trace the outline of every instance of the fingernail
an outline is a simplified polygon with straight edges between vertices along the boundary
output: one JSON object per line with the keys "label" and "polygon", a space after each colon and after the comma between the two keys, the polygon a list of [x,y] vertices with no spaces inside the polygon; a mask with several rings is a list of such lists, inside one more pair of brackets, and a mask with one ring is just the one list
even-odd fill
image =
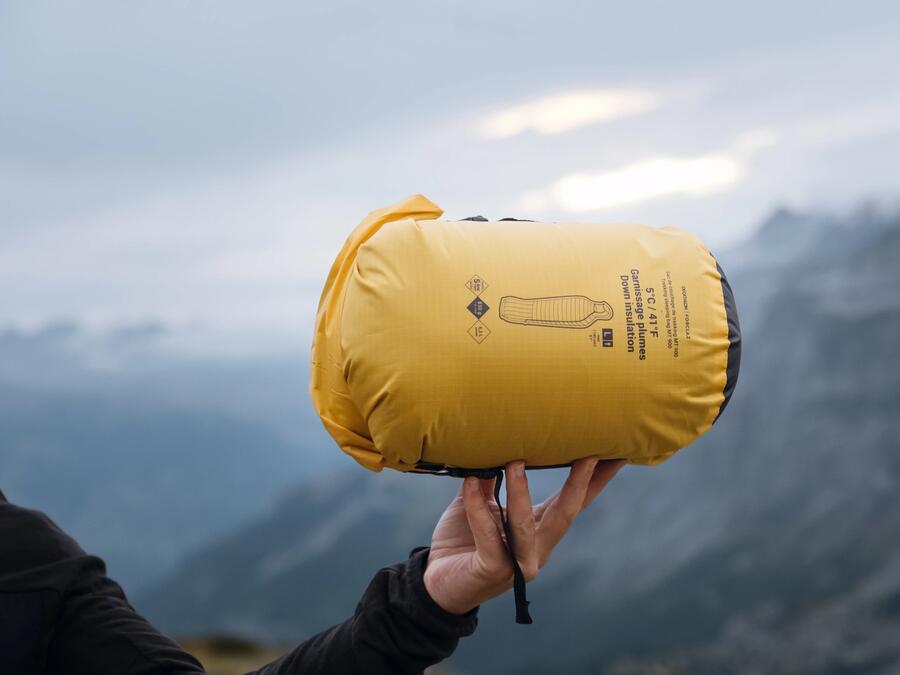
{"label": "fingernail", "polygon": [[518,477],[525,477],[525,465],[524,461],[516,461],[513,466],[514,475]]}

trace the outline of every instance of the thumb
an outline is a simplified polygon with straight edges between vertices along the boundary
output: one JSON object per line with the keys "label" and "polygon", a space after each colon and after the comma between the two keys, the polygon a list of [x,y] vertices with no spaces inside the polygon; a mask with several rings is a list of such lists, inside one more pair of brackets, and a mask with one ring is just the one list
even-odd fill
{"label": "thumb", "polygon": [[476,549],[485,560],[494,560],[505,557],[505,550],[499,528],[491,513],[486,497],[480,486],[478,478],[470,477],[465,478],[462,490],[463,499],[467,520],[475,543]]}

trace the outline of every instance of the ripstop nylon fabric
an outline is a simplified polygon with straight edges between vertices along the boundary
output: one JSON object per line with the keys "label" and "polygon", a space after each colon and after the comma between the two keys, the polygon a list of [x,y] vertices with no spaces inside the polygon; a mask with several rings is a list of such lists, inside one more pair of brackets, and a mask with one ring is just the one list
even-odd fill
{"label": "ripstop nylon fabric", "polygon": [[723,278],[712,255],[697,237],[676,228],[516,221],[441,221],[442,209],[420,195],[372,213],[352,232],[331,269],[320,300],[312,349],[311,398],[326,428],[345,452],[369,469],[413,470],[418,463],[474,469],[496,467],[519,458],[531,467],[565,464],[590,454],[642,464],[660,463],[709,429],[725,402],[727,371],[734,370],[735,314],[730,339]]}

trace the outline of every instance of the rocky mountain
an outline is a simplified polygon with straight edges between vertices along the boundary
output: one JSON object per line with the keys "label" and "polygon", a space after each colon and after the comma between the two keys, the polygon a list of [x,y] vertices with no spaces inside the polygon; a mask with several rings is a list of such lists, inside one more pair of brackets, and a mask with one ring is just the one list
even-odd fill
{"label": "rocky mountain", "polygon": [[[717,673],[896,673],[900,671],[900,367],[895,354],[900,333],[900,216],[866,209],[842,218],[778,211],[748,243],[719,255],[734,288],[743,324],[744,351],[740,383],[728,410],[709,434],[659,468],[628,467],[583,518],[530,590],[535,626],[514,625],[510,597],[484,606],[478,634],[464,642],[448,666],[467,673],[533,675],[540,673]],[[343,471],[298,487],[269,513],[185,561],[171,578],[138,600],[139,607],[175,633],[227,632],[276,641],[297,640],[349,614],[372,572],[424,541],[456,484],[448,478],[366,474],[348,462]],[[558,472],[536,472],[532,481],[543,494],[562,481]]]}

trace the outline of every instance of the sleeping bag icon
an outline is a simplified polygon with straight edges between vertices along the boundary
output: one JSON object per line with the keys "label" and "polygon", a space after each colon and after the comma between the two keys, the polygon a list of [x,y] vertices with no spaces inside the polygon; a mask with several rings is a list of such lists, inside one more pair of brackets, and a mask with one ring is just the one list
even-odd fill
{"label": "sleeping bag icon", "polygon": [[589,327],[598,321],[607,321],[612,319],[614,313],[610,304],[604,301],[596,301],[582,295],[551,296],[550,297],[524,298],[513,296],[502,296],[500,303],[499,313],[502,320],[514,324],[544,326],[562,328],[582,329]]}

